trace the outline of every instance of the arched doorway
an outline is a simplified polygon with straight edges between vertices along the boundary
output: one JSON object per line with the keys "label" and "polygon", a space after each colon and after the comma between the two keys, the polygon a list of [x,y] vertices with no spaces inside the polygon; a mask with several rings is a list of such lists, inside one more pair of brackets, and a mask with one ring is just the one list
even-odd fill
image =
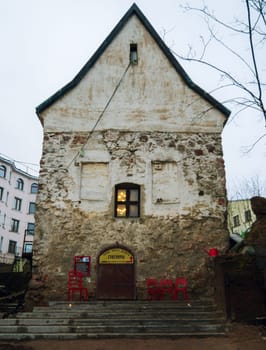
{"label": "arched doorway", "polygon": [[96,291],[97,299],[114,300],[130,300],[135,299],[136,295],[135,278],[135,265],[133,253],[126,247],[119,245],[115,245],[104,249],[99,254],[97,258],[97,282]]}

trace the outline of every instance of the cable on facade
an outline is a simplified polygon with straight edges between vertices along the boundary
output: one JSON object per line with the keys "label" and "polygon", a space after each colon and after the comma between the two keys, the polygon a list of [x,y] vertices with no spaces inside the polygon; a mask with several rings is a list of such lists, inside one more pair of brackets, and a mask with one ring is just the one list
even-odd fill
{"label": "cable on facade", "polygon": [[106,104],[103,110],[99,116],[96,122],[93,127],[89,133],[87,138],[85,142],[77,153],[73,158],[67,167],[67,171],[71,165],[82,152],[84,149],[88,141],[95,130],[98,124],[102,118],[109,105],[114,97],[124,78],[131,64],[131,62],[129,62],[129,63],[122,75],[112,94]]}
{"label": "cable on facade", "polygon": [[[35,173],[38,173],[39,171],[39,170],[29,167],[29,165],[32,166],[38,167],[39,169],[40,165],[39,164],[23,162],[24,161],[19,161],[12,158],[2,153],[0,153],[0,157],[1,157],[5,160],[10,163],[10,162],[14,164],[12,165],[16,167],[15,168],[25,173],[25,172],[30,175],[33,176],[38,177],[35,175],[30,174],[28,170],[30,170]],[[26,169],[26,171],[23,169],[17,167],[16,164],[20,164],[24,166]]]}

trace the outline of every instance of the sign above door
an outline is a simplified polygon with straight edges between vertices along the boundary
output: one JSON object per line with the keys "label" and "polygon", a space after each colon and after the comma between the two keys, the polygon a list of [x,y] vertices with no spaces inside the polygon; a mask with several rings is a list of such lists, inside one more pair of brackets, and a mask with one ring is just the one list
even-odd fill
{"label": "sign above door", "polygon": [[100,255],[99,259],[99,263],[102,264],[133,264],[134,262],[133,255],[128,251],[124,249],[120,248],[113,248],[105,251]]}

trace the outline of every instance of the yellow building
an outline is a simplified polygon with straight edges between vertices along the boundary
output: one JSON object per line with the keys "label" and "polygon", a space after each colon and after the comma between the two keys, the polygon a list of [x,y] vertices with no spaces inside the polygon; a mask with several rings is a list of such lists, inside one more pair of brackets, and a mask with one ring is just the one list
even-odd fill
{"label": "yellow building", "polygon": [[228,229],[230,233],[230,235],[235,234],[237,234],[244,238],[246,234],[249,230],[251,226],[256,219],[256,217],[252,210],[251,205],[251,203],[249,199],[244,199],[242,200],[237,200],[229,201],[228,204],[228,214],[227,221]]}

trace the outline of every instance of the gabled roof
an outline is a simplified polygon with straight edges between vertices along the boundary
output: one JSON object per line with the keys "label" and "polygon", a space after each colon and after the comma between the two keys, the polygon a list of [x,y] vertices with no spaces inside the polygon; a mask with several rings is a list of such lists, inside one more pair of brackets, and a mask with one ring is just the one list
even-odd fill
{"label": "gabled roof", "polygon": [[230,111],[226,107],[192,81],[183,68],[178,62],[174,56],[147,19],[136,4],[134,3],[125,14],[101,45],[72,81],[71,81],[42,103],[35,109],[38,115],[76,86],[82,79],[96,62],[105,50],[123,28],[130,18],[135,14],[150,34],[181,77],[189,87],[219,110],[226,116],[230,116]]}

